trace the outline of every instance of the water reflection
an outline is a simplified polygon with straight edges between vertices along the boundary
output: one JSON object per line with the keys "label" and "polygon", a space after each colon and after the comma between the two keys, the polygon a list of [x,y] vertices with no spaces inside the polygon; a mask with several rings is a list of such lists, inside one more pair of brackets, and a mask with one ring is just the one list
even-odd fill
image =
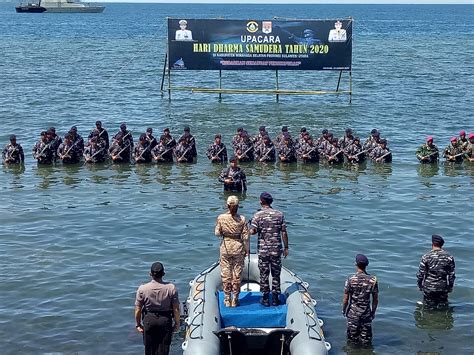
{"label": "water reflection", "polygon": [[[420,177],[426,178],[430,178],[439,174],[439,166],[438,162],[433,164],[418,164],[417,168],[417,172]],[[423,182],[428,188],[430,184],[427,182]]]}
{"label": "water reflection", "polygon": [[76,176],[80,170],[80,169],[82,165],[83,164],[80,163],[76,164],[66,164],[62,166],[62,169],[64,174],[63,181],[65,185],[70,186],[78,185],[80,183],[81,179]]}
{"label": "water reflection", "polygon": [[348,355],[371,355],[375,354],[374,349],[371,345],[369,346],[356,345],[349,342],[343,347],[342,351]]}
{"label": "water reflection", "polygon": [[108,180],[108,176],[103,176],[99,174],[100,172],[109,170],[109,164],[105,163],[98,163],[94,164],[84,164],[84,168],[90,172],[91,173],[92,173],[90,180],[97,184],[106,183]]}
{"label": "water reflection", "polygon": [[376,163],[372,164],[373,173],[379,175],[384,178],[388,178],[389,177],[392,175],[392,164],[390,163]]}
{"label": "water reflection", "polygon": [[173,165],[173,163],[164,163],[162,164],[157,164],[156,166],[157,170],[156,179],[159,183],[166,185],[171,185],[172,181],[169,177],[171,176]]}
{"label": "water reflection", "polygon": [[450,306],[440,309],[431,309],[421,304],[418,304],[414,312],[415,324],[417,328],[431,330],[445,330],[452,329],[454,325],[454,319],[453,315],[454,311],[454,307]]}
{"label": "water reflection", "polygon": [[23,188],[23,186],[21,183],[20,184],[22,175],[25,171],[25,167],[23,162],[19,164],[4,164],[2,169],[4,174],[10,174],[12,177],[12,184],[14,188]]}
{"label": "water reflection", "polygon": [[131,175],[132,170],[130,169],[132,168],[131,164],[127,163],[122,163],[124,164],[118,163],[114,163],[109,166],[111,170],[117,172],[111,176],[111,179],[116,181],[119,182],[125,182]]}
{"label": "water reflection", "polygon": [[46,189],[50,187],[51,183],[55,182],[55,179],[52,178],[53,174],[53,167],[50,165],[38,164],[37,166],[36,173],[37,177],[38,175],[38,188],[42,189]]}
{"label": "water reflection", "polygon": [[135,167],[135,172],[138,177],[141,184],[148,184],[152,183],[151,174],[151,169],[155,169],[154,168],[152,164],[136,164]]}
{"label": "water reflection", "polygon": [[447,176],[454,177],[458,176],[462,174],[464,170],[463,168],[463,164],[462,163],[450,162],[445,162],[444,165],[444,175]]}

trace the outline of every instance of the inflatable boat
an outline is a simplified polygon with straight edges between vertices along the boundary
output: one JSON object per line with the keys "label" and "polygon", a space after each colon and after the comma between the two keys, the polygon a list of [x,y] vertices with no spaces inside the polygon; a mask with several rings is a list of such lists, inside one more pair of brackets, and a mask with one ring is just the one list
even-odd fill
{"label": "inflatable boat", "polygon": [[259,303],[261,296],[258,283],[260,277],[257,255],[251,253],[250,258],[246,258],[242,278],[241,292],[239,296],[240,307],[224,307],[220,264],[217,262],[196,276],[190,283],[190,291],[186,303],[187,312],[185,321],[186,329],[182,350],[185,355],[258,354],[326,355],[332,346],[325,340],[322,328],[324,322],[318,318],[315,310],[316,302],[308,292],[308,284],[300,279],[297,275],[286,268],[282,267],[280,283],[281,287],[280,306],[265,307]]}

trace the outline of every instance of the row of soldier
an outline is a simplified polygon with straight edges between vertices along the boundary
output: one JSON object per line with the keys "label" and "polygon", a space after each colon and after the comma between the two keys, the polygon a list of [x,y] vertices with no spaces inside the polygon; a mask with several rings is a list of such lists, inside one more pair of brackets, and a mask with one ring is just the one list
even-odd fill
{"label": "row of soldier", "polygon": [[[466,138],[466,132],[462,129],[459,133],[459,137],[451,137],[449,145],[443,150],[443,156],[447,161],[461,163],[464,159],[470,162],[474,162],[474,133],[469,134],[468,138]],[[426,138],[426,143],[419,147],[416,152],[417,159],[424,164],[438,162],[440,153],[438,148],[434,143],[434,139],[431,135]]]}
{"label": "row of soldier", "polygon": [[[39,140],[32,149],[33,157],[41,164],[50,164],[58,159],[67,164],[79,163],[83,157],[86,163],[103,163],[108,157],[114,162],[133,162],[138,163],[161,162],[193,162],[197,155],[196,142],[190,131],[190,127],[185,127],[182,135],[177,141],[171,136],[169,128],[165,128],[159,140],[154,137],[152,128],[147,128],[146,133],[140,135],[138,142],[134,145],[132,131],[128,130],[125,123],[121,124],[120,129],[114,136],[110,144],[107,131],[98,120],[95,129],[91,131],[86,142],[78,132],[76,126],[72,127],[63,139],[57,135],[54,127],[42,132]],[[257,135],[252,138],[243,128],[239,128],[232,140],[233,152],[238,161],[274,162],[277,158],[281,161],[290,163],[299,160],[306,162],[317,162],[322,158],[331,164],[342,163],[345,157],[350,163],[360,163],[368,156],[378,162],[391,162],[391,153],[386,144],[386,140],[380,138],[379,132],[375,129],[363,145],[358,137],[353,137],[351,129],[346,129],[346,134],[340,139],[335,138],[326,128],[315,142],[306,128],[302,128],[298,137],[293,139],[286,126],[282,127],[281,133],[272,141],[264,126],[261,126]],[[227,161],[227,149],[220,134],[216,134],[214,142],[207,148],[206,155],[214,163],[222,163]],[[19,163],[25,161],[22,146],[16,142],[16,137],[12,135],[9,143],[3,151],[3,163]]]}

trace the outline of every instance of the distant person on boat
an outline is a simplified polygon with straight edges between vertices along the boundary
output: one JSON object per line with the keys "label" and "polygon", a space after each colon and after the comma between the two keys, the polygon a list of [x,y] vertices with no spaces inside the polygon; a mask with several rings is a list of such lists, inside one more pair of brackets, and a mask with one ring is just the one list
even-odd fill
{"label": "distant person on boat", "polygon": [[188,30],[187,27],[187,21],[183,19],[179,21],[179,25],[180,29],[176,31],[175,36],[175,40],[178,41],[192,41],[193,39],[192,35],[192,31]]}
{"label": "distant person on boat", "polygon": [[456,137],[452,137],[450,141],[451,142],[445,149],[443,154],[446,159],[447,162],[462,162],[464,153],[459,145]]}
{"label": "distant person on boat", "polygon": [[222,238],[220,246],[220,258],[221,276],[223,285],[224,299],[224,305],[227,307],[235,307],[239,306],[239,296],[241,284],[242,272],[244,265],[244,259],[246,255],[249,256],[249,234],[248,225],[245,217],[238,214],[239,200],[236,196],[228,196],[227,203],[228,212],[219,215],[216,222],[215,231],[215,235]]}
{"label": "distant person on boat", "polygon": [[24,153],[23,149],[21,145],[17,143],[15,135],[11,135],[10,138],[10,143],[5,146],[2,152],[3,163],[6,164],[19,164],[24,162]]}
{"label": "distant person on boat", "polygon": [[146,355],[168,355],[169,353],[172,336],[172,331],[179,332],[180,322],[180,316],[178,291],[175,285],[170,282],[162,281],[165,274],[163,264],[159,262],[154,262],[151,267],[150,274],[152,281],[142,285],[137,289],[135,304],[135,314],[136,330],[143,334]]}
{"label": "distant person on boat", "polygon": [[356,267],[356,273],[348,277],[345,283],[343,300],[342,305],[342,313],[347,319],[347,339],[350,344],[360,344],[367,346],[371,345],[372,339],[372,321],[375,317],[378,304],[378,287],[377,278],[367,273],[366,269],[369,263],[368,258],[362,254],[357,254],[355,259]]}
{"label": "distant person on boat", "polygon": [[261,304],[266,307],[270,306],[270,295],[269,276],[271,271],[272,279],[272,305],[277,307],[280,303],[280,298],[281,290],[280,286],[281,260],[282,255],[285,259],[288,255],[288,237],[284,213],[272,208],[273,197],[267,191],[260,194],[260,201],[261,209],[255,213],[251,221],[251,234],[258,234],[258,264],[260,272],[260,290],[262,294]]}
{"label": "distant person on boat", "polygon": [[246,177],[245,173],[238,165],[238,160],[234,155],[230,159],[230,167],[223,169],[218,179],[220,182],[224,183],[224,191],[238,192],[247,191]]}
{"label": "distant person on boat", "polygon": [[439,152],[438,147],[432,142],[434,141],[432,136],[428,136],[426,140],[426,143],[419,147],[416,152],[416,156],[418,160],[422,163],[433,163],[438,161],[439,157]]}
{"label": "distant person on boat", "polygon": [[335,29],[331,29],[328,36],[328,41],[331,42],[345,42],[347,39],[347,34],[345,29],[342,29],[342,22],[338,20],[334,23]]}
{"label": "distant person on boat", "polygon": [[432,235],[432,247],[430,251],[422,256],[417,275],[417,281],[418,287],[423,293],[423,304],[429,308],[442,308],[448,306],[448,293],[452,292],[454,286],[455,276],[455,262],[453,256],[448,252],[442,248],[444,244],[444,239],[438,235]]}
{"label": "distant person on boat", "polygon": [[108,150],[109,148],[109,137],[108,133],[106,129],[102,127],[102,122],[99,120],[95,122],[96,128],[91,131],[87,139],[91,139],[95,134],[97,134],[96,136],[98,140],[98,144],[105,146],[105,149]]}
{"label": "distant person on boat", "polygon": [[469,143],[466,149],[465,154],[466,159],[470,162],[474,162],[474,133],[470,133],[469,136]]}
{"label": "distant person on boat", "polygon": [[220,134],[216,134],[214,143],[210,145],[209,146],[207,150],[206,154],[209,160],[213,163],[223,163],[227,162],[227,152],[226,147],[224,143],[222,143],[222,137]]}

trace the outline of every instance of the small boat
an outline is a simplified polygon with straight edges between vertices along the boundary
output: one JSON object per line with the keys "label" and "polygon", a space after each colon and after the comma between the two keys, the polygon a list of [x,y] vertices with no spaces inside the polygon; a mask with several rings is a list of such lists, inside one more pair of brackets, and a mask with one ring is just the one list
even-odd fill
{"label": "small boat", "polygon": [[316,302],[308,292],[308,284],[300,279],[297,275],[286,268],[282,267],[280,280],[282,293],[279,306],[264,307],[259,302],[261,295],[258,282],[260,276],[257,255],[251,253],[250,258],[246,258],[238,307],[225,307],[223,301],[222,283],[220,273],[220,266],[217,262],[196,276],[190,283],[190,291],[186,303],[187,313],[185,321],[186,325],[185,339],[182,345],[183,355],[263,354],[326,355],[331,348],[330,343],[326,342],[322,328],[324,322],[317,317],[315,309]]}
{"label": "small boat", "polygon": [[46,8],[45,8],[40,5],[41,1],[37,3],[31,3],[21,4],[15,7],[16,12],[19,13],[41,13],[46,11]]}

